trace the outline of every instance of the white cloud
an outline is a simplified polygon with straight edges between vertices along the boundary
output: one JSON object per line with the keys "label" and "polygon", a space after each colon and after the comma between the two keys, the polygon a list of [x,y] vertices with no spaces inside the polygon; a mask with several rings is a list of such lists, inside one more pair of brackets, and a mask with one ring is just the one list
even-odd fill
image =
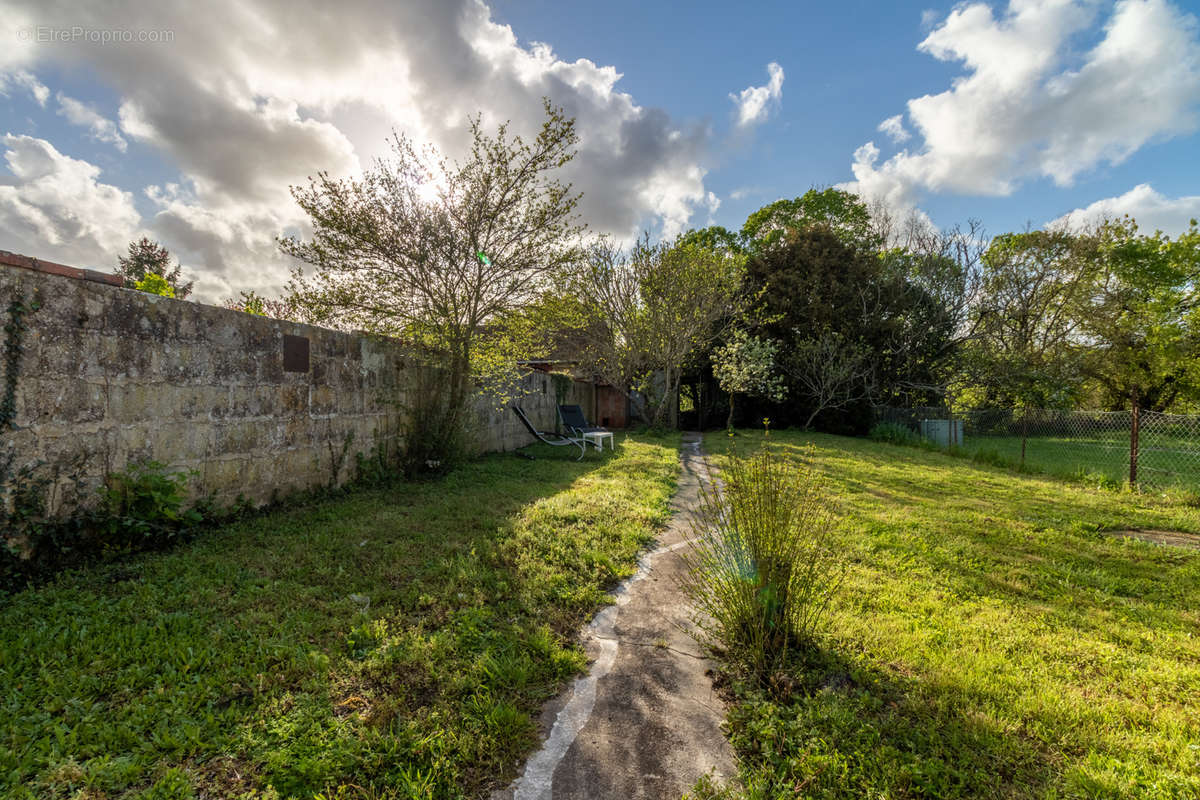
{"label": "white cloud", "polygon": [[758,124],[766,120],[772,107],[781,101],[783,84],[785,76],[784,71],[778,63],[772,62],[767,65],[769,79],[767,85],[747,87],[737,94],[730,95],[736,106],[737,125],[744,128]]}
{"label": "white cloud", "polygon": [[884,133],[895,143],[899,144],[909,139],[911,135],[905,127],[903,123],[903,115],[899,114],[886,119],[878,125],[878,130]]}
{"label": "white cloud", "polygon": [[13,87],[20,88],[29,91],[39,105],[45,107],[51,91],[32,74],[25,70],[18,70],[11,73],[0,72],[0,95],[7,96]]}
{"label": "white cloud", "polygon": [[159,213],[149,224],[197,275],[197,297],[212,299],[244,289],[278,287],[287,277],[287,264],[276,251],[273,237],[304,222],[287,189],[323,169],[335,175],[353,174],[385,151],[392,130],[435,144],[452,157],[464,154],[469,117],[481,112],[485,128],[511,118],[513,131],[529,136],[540,126],[544,96],[576,118],[581,139],[578,156],[564,174],[584,196],[580,209],[594,229],[628,238],[643,224],[657,224],[667,233],[685,229],[693,215],[707,213],[713,203],[704,183],[710,133],[706,126],[683,127],[660,110],[639,106],[629,94],[618,90],[619,72],[584,59],[564,62],[546,44],[521,45],[510,27],[496,23],[482,0],[454,0],[395,3],[376,0],[339,8],[335,24],[322,0],[217,0],[198,16],[188,4],[124,4],[119,13],[108,6],[63,0],[5,0],[34,24],[108,28],[119,18],[121,29],[176,30],[174,42],[117,46],[48,43],[15,56],[21,69],[85,69],[120,95],[119,134],[157,149],[181,171],[176,185],[148,187]]}
{"label": "white cloud", "polygon": [[[910,99],[906,113],[922,142],[918,150],[901,152],[880,163],[877,149],[858,149],[852,167],[855,181],[845,185],[863,194],[911,204],[921,192],[948,192],[1005,197],[1026,181],[1047,178],[1064,187],[1097,165],[1119,163],[1147,144],[1196,130],[1200,105],[1200,47],[1196,18],[1163,0],[1119,0],[1105,20],[1096,16],[1096,3],[1076,3],[1065,0],[1013,0],[998,18],[985,3],[959,5],[917,47],[942,61],[961,61],[967,71],[942,93]],[[1080,52],[1077,44],[1091,35],[1099,37],[1095,45]]]}
{"label": "white cloud", "polygon": [[715,215],[721,205],[721,200],[714,192],[708,191],[705,196],[704,205],[707,214],[707,218],[705,222],[705,226],[710,226],[715,224]]}
{"label": "white cloud", "polygon": [[1047,224],[1052,225],[1070,224],[1075,225],[1099,222],[1106,218],[1118,218],[1127,214],[1136,220],[1140,229],[1147,232],[1157,230],[1175,236],[1187,230],[1191,221],[1200,218],[1200,195],[1169,198],[1153,189],[1151,185],[1143,183],[1118,196],[1099,200],[1083,208],[1079,208]]}
{"label": "white cloud", "polygon": [[134,206],[131,194],[98,180],[101,170],[88,162],[67,157],[45,140],[23,135],[8,134],[0,138],[10,176],[0,175],[0,241],[5,242],[5,249],[73,264],[109,270],[116,267],[116,258],[140,231],[141,218]]}
{"label": "white cloud", "polygon": [[60,92],[56,96],[59,104],[58,113],[66,118],[71,124],[88,128],[92,138],[98,141],[111,144],[123,153],[127,150],[127,142],[120,134],[116,124],[85,104]]}
{"label": "white cloud", "polygon": [[32,12],[21,8],[11,7],[5,4],[0,13],[0,41],[4,42],[0,48],[0,80],[4,73],[10,73],[29,61],[30,55],[37,49],[38,44],[31,35],[35,19]]}

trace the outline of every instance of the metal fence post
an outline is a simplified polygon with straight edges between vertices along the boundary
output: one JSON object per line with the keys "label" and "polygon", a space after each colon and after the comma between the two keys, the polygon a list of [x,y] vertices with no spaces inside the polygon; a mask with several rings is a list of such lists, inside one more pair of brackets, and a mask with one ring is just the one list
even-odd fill
{"label": "metal fence post", "polygon": [[1138,478],[1139,440],[1139,403],[1138,394],[1136,388],[1131,393],[1131,417],[1130,440],[1129,481],[1131,489],[1136,489]]}
{"label": "metal fence post", "polygon": [[1028,434],[1028,422],[1029,410],[1027,406],[1023,409],[1022,416],[1020,465],[1022,469],[1025,467],[1027,444]]}

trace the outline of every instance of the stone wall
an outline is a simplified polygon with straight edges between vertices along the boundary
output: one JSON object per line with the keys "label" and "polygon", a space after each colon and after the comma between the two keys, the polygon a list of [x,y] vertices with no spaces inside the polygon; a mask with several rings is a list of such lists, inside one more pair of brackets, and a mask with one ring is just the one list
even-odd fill
{"label": "stone wall", "polygon": [[[481,397],[475,404],[475,424],[473,432],[482,452],[509,451],[528,445],[533,439],[512,410],[496,407],[495,401]],[[517,401],[540,430],[555,431],[561,427],[557,411],[558,397],[553,377],[545,372],[534,371],[525,375],[515,393],[524,395]],[[594,390],[594,384],[574,380],[561,401],[565,404],[579,404],[586,410]]]}
{"label": "stone wall", "polygon": [[[40,299],[41,308],[27,317],[29,327],[17,387],[15,428],[4,434],[0,452],[15,452],[15,465],[40,462],[49,470],[83,459],[84,489],[99,486],[105,474],[148,459],[196,472],[190,484],[194,496],[212,495],[224,505],[241,495],[257,505],[296,492],[352,479],[358,453],[368,454],[378,447],[393,452],[403,443],[400,404],[415,381],[398,342],[251,315],[222,308],[150,295],[119,286],[119,279],[0,252],[0,305],[5,308],[14,296]],[[516,449],[532,440],[511,411],[482,400],[476,405],[476,435],[480,451]],[[540,427],[553,429],[556,419],[554,386],[550,375],[534,372],[521,379],[522,405]],[[61,506],[68,489],[61,483],[51,495],[52,506]],[[572,395],[591,389],[579,384]]]}

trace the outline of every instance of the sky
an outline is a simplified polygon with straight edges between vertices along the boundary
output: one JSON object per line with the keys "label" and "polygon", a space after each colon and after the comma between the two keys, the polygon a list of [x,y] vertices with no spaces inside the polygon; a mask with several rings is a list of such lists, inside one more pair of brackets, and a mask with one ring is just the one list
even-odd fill
{"label": "sky", "polygon": [[829,185],[849,189],[903,214],[916,211],[943,227],[978,218],[990,234],[1106,215],[1132,214],[1144,228],[1178,235],[1200,211],[1200,7],[1196,0],[1014,0],[1010,2],[822,2],[692,3],[440,0],[327,3],[322,0],[212,0],[208,2],[0,0],[0,250],[109,271],[130,241],[144,235],[158,240],[180,259],[201,301],[214,302],[247,290],[278,294],[294,265],[278,251],[276,236],[305,233],[305,221],[288,190],[319,171],[351,177],[385,154],[393,130],[457,156],[464,151],[470,117],[480,113],[486,127],[507,120],[525,136],[537,131],[545,96],[577,119],[580,151],[564,175],[584,194],[581,210],[590,230],[628,240],[645,228],[662,237],[713,223],[739,229],[749,213],[770,202]]}

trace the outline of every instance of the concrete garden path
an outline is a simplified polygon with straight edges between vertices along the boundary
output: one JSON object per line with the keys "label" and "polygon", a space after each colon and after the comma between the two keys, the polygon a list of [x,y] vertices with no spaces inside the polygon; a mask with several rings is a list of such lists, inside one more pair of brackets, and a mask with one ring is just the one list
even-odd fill
{"label": "concrete garden path", "polygon": [[658,547],[643,557],[638,572],[615,591],[616,603],[602,610],[584,630],[583,640],[592,664],[589,671],[544,710],[542,717],[543,745],[527,762],[522,774],[511,787],[494,795],[495,800],[662,800],[681,797],[706,772],[727,780],[735,774],[733,754],[720,728],[725,711],[705,672],[710,666],[690,635],[689,605],[676,581],[685,568],[678,551],[688,545],[690,511],[696,507],[701,481],[707,480],[698,434],[685,434],[681,453],[682,469],[670,524],[658,539]]}

